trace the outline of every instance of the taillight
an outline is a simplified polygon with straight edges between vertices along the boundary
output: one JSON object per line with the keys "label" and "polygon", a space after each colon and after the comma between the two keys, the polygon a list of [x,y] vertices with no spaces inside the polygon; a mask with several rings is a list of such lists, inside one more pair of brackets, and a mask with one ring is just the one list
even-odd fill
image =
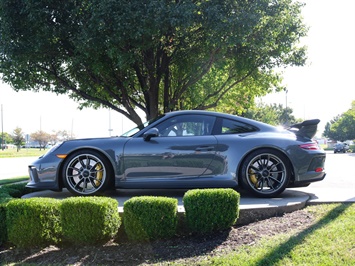
{"label": "taillight", "polygon": [[308,143],[306,144],[301,144],[299,147],[306,150],[319,150],[321,149],[317,143]]}

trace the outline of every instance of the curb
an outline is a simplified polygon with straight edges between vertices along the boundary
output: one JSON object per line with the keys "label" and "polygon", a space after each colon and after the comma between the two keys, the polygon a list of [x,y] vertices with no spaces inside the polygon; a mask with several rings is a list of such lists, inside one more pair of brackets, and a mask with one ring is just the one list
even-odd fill
{"label": "curb", "polygon": [[[273,217],[278,216],[304,208],[310,199],[310,195],[303,192],[289,190],[291,191],[285,191],[280,198],[254,198],[245,196],[240,198],[239,213],[239,217],[237,220],[236,225],[242,225]],[[68,191],[64,190],[61,192],[43,191],[27,194],[22,198],[39,197],[49,197],[62,199],[72,195]],[[118,208],[120,214],[123,215],[123,205],[124,201],[131,197],[130,193],[128,191],[127,194],[123,193],[117,193],[106,195],[118,200],[120,205]],[[179,202],[178,205],[178,215],[180,216],[184,215],[185,211],[182,201],[183,192],[178,191],[177,195],[170,195],[170,197],[177,197]],[[159,195],[161,191],[152,190],[150,194]],[[139,193],[135,193],[132,195],[140,196]],[[164,192],[162,196],[166,196]],[[147,194],[146,192],[141,194]]]}

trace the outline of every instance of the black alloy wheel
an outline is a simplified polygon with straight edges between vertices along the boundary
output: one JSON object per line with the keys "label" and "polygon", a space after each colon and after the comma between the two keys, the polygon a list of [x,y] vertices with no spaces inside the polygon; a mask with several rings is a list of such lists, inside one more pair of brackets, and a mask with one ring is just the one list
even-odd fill
{"label": "black alloy wheel", "polygon": [[281,152],[269,149],[264,149],[255,151],[248,155],[243,162],[241,170],[241,180],[243,187],[250,193],[259,197],[274,197],[280,195],[286,188],[290,179],[290,165],[286,157]]}
{"label": "black alloy wheel", "polygon": [[89,150],[82,150],[74,153],[67,158],[63,168],[63,172],[62,173],[64,184],[69,191],[76,195],[87,196],[96,195],[100,194],[105,191],[107,187],[110,182],[111,173],[109,165],[106,158],[104,156],[97,152]]}

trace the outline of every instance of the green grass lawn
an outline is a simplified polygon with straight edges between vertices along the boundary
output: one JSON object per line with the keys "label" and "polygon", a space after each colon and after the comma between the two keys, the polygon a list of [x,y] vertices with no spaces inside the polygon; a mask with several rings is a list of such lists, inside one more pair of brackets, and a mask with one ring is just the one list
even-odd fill
{"label": "green grass lawn", "polygon": [[30,149],[22,148],[24,149],[20,149],[20,151],[17,151],[17,149],[8,149],[0,150],[0,158],[5,158],[24,157],[29,157],[40,156],[44,154],[48,150]]}
{"label": "green grass lawn", "polygon": [[0,179],[0,186],[7,184],[15,183],[20,182],[27,181],[29,180],[29,176],[25,176],[23,177],[16,177],[4,179]]}
{"label": "green grass lawn", "polygon": [[258,266],[271,265],[283,265],[295,265],[355,265],[355,204],[345,203],[341,204],[332,204],[312,206],[306,208],[316,215],[317,221],[307,229],[298,233],[293,232],[265,238],[257,244],[253,246],[243,246],[240,250],[224,255],[217,257],[204,257],[196,264],[201,265],[243,265],[247,266],[254,265]]}

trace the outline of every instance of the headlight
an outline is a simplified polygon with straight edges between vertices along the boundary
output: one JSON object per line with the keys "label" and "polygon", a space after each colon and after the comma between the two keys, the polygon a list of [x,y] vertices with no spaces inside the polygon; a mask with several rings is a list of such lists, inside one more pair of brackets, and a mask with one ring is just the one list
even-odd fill
{"label": "headlight", "polygon": [[64,142],[60,142],[58,143],[53,146],[42,156],[39,158],[44,157],[53,152],[60,147],[63,143]]}

